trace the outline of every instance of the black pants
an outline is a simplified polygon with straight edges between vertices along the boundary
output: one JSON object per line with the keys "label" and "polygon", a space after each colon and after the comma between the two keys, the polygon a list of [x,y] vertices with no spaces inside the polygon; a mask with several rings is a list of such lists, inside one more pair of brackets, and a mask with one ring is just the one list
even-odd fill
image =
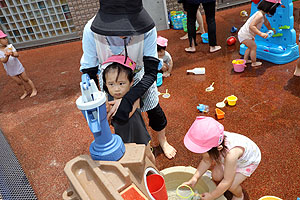
{"label": "black pants", "polygon": [[216,2],[214,1],[212,2],[202,3],[203,8],[205,13],[207,26],[208,30],[208,34],[209,46],[215,46],[217,45],[216,36],[216,29],[215,14],[215,10]]}
{"label": "black pants", "polygon": [[167,120],[165,115],[162,109],[159,104],[154,108],[152,109],[147,111],[149,122],[149,126],[155,131],[159,131],[163,130],[166,126],[167,124]]}
{"label": "black pants", "polygon": [[200,4],[192,4],[188,3],[185,1],[183,5],[184,9],[187,13],[187,25],[188,37],[190,45],[191,48],[193,40],[194,42],[194,44],[197,45],[196,40],[196,24],[195,26],[196,21],[197,11],[198,9]]}

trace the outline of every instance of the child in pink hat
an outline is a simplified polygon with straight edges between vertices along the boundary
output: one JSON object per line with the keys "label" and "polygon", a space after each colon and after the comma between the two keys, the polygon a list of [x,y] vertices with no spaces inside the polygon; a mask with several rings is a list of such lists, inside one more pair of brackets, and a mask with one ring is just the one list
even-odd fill
{"label": "child in pink hat", "polygon": [[31,80],[27,75],[23,66],[19,60],[18,58],[19,56],[18,52],[16,50],[13,45],[8,43],[7,35],[0,30],[0,59],[6,71],[8,76],[9,76],[21,87],[23,91],[23,95],[19,99],[24,99],[28,94],[24,84],[27,83],[31,87],[32,91],[30,95],[30,97],[36,96],[37,94],[37,90],[35,86]]}
{"label": "child in pink hat", "polygon": [[186,148],[195,153],[198,153],[202,155],[202,159],[195,173],[191,179],[183,184],[194,187],[203,174],[208,170],[212,168],[212,178],[214,181],[219,183],[214,191],[201,194],[201,200],[212,200],[216,199],[228,190],[233,194],[233,200],[243,200],[244,196],[242,190],[241,183],[253,173],[261,161],[261,152],[257,145],[247,137],[240,134],[224,131],[224,126],[212,118],[202,116],[196,118],[196,119],[188,131],[184,138],[184,144]]}
{"label": "child in pink hat", "polygon": [[[105,92],[113,98],[113,101],[107,102],[107,112],[109,112],[111,108],[110,105],[115,103],[115,101],[120,100],[130,89],[134,82],[134,74],[136,63],[128,57],[121,55],[113,55],[106,60],[101,66],[102,71],[103,88]],[[152,162],[155,163],[155,159],[150,149],[150,142],[151,138],[146,128],[146,126],[142,117],[140,107],[140,98],[133,105],[132,110],[129,115],[129,120],[125,123],[121,123],[113,118],[109,120],[115,131],[122,139],[124,143],[128,143],[145,144],[148,149],[147,153]]]}
{"label": "child in pink hat", "polygon": [[172,74],[171,73],[173,66],[173,61],[171,56],[166,50],[168,43],[168,39],[165,38],[161,36],[158,36],[157,39],[157,45],[158,57],[161,61],[161,67],[157,70],[159,70],[163,73],[163,77],[168,77]]}
{"label": "child in pink hat", "polygon": [[[264,38],[268,38],[268,34],[266,33],[261,32],[260,30],[263,24],[268,28],[266,29],[272,30],[270,23],[266,17],[266,15],[272,16],[276,13],[276,8],[281,4],[281,0],[262,0],[258,5],[257,7],[258,11],[253,14],[240,29],[238,33],[238,36],[239,42],[247,46],[247,48],[244,54],[244,59],[254,67],[262,65],[262,62],[257,62],[256,59],[256,50],[257,46],[254,39],[256,35],[258,35]],[[251,58],[251,60],[249,60],[249,55]]]}

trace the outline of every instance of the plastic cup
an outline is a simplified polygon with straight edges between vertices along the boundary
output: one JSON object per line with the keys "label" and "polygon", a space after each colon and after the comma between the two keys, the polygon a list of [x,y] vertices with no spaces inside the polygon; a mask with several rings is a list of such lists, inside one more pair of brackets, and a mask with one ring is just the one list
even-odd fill
{"label": "plastic cup", "polygon": [[232,95],[230,96],[228,96],[227,99],[228,105],[233,106],[235,106],[238,99],[236,96]]}
{"label": "plastic cup", "polygon": [[150,193],[156,200],[168,200],[167,189],[166,191],[165,181],[163,177],[161,175],[157,174],[152,174],[146,177],[147,182],[147,186]]}

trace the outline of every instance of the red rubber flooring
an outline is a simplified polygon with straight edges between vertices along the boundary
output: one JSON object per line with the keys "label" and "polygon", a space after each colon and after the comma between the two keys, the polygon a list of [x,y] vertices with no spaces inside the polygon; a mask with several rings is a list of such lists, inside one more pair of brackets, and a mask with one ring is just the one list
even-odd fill
{"label": "red rubber flooring", "polygon": [[[179,39],[184,33],[179,30],[169,30],[158,32],[169,39],[169,45],[167,49],[172,55],[174,62],[174,67],[171,77],[165,79],[159,91],[164,93],[167,88],[172,97],[168,99],[159,99],[168,119],[167,136],[169,141],[178,151],[175,159],[169,160],[161,154],[157,156],[157,165],[159,169],[180,165],[190,165],[196,167],[201,159],[198,155],[190,152],[183,146],[183,138],[196,116],[201,115],[196,108],[199,102],[210,106],[210,111],[205,115],[214,117],[215,104],[228,96],[233,94],[238,97],[237,105],[233,107],[224,107],[225,119],[219,121],[224,125],[226,130],[243,134],[247,136],[257,143],[262,152],[262,162],[253,175],[243,183],[243,187],[249,198],[255,200],[266,195],[273,195],[288,200],[295,199],[300,196],[300,155],[300,78],[293,76],[296,61],[282,65],[277,65],[264,61],[262,67],[254,68],[248,66],[242,74],[233,72],[231,61],[240,57],[238,43],[233,46],[226,46],[226,39],[231,35],[230,30],[232,26],[240,27],[246,19],[239,16],[240,11],[246,9],[250,14],[250,4],[239,7],[217,12],[217,41],[223,47],[221,51],[214,53],[208,53],[208,44],[202,44],[198,34],[198,41],[197,52],[193,54],[184,53],[184,48],[188,46],[188,41]],[[81,41],[21,51],[20,60],[24,65],[29,76],[37,86],[38,92],[37,97],[20,100],[21,91],[15,83],[5,75],[4,68],[0,68],[0,128],[11,145],[25,172],[38,198],[45,200],[61,199],[62,193],[67,189],[69,184],[66,176],[63,171],[66,162],[81,154],[88,154],[93,137],[81,112],[76,108],[75,101],[80,95],[80,81],[79,62],[82,54]],[[186,70],[196,67],[206,67],[206,75],[187,75]],[[214,82],[214,92],[206,93],[204,89]],[[295,23],[295,30],[299,32],[299,25]]]}

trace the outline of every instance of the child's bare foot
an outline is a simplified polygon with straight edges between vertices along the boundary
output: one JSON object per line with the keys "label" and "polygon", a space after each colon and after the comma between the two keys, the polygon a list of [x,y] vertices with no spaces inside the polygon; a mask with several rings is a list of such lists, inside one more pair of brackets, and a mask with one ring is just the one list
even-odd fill
{"label": "child's bare foot", "polygon": [[33,97],[37,95],[37,90],[33,90],[30,96],[31,97]]}
{"label": "child's bare foot", "polygon": [[166,141],[162,144],[159,145],[161,146],[163,151],[165,155],[168,159],[171,159],[175,157],[177,151],[176,150],[173,146],[172,146]]}
{"label": "child's bare foot", "polygon": [[188,39],[188,34],[185,35],[179,38],[182,40]]}
{"label": "child's bare foot", "polygon": [[190,48],[185,48],[185,51],[189,53],[193,53],[196,52],[196,48],[194,47],[188,47]]}
{"label": "child's bare foot", "polygon": [[300,68],[298,67],[296,67],[294,74],[296,76],[300,76]]}
{"label": "child's bare foot", "polygon": [[210,53],[216,52],[217,51],[221,49],[221,46],[210,46]]}
{"label": "child's bare foot", "polygon": [[253,67],[256,67],[262,65],[262,62],[254,62],[250,65]]}
{"label": "child's bare foot", "polygon": [[28,95],[27,91],[23,92],[25,93],[20,97],[21,101],[23,99]]}
{"label": "child's bare foot", "polygon": [[163,77],[169,77],[171,75],[170,72],[166,71],[168,72],[163,72]]}

